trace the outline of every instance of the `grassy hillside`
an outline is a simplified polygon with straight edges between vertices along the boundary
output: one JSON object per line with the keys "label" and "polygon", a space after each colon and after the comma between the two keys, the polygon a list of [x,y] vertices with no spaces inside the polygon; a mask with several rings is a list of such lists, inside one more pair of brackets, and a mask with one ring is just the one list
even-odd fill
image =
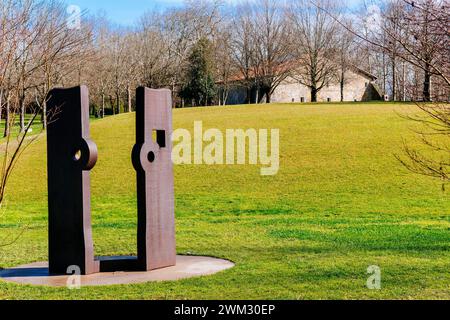
{"label": "grassy hillside", "polygon": [[[395,159],[394,154],[400,152],[402,137],[411,138],[410,124],[399,117],[396,112],[414,112],[414,106],[386,104],[272,105],[174,110],[174,127],[192,129],[194,120],[203,120],[204,128],[279,128],[281,136],[281,166],[278,175],[271,177],[260,177],[260,166],[175,166],[177,234],[177,247],[180,254],[210,255],[233,260],[237,267],[214,276],[173,282],[97,288],[87,288],[77,291],[36,287],[26,287],[0,282],[0,299],[66,298],[98,299],[190,299],[408,299],[427,298],[450,299],[450,192],[442,193],[439,182],[407,173]],[[136,217],[135,176],[130,159],[134,138],[134,113],[92,122],[92,135],[99,147],[100,159],[92,174],[92,205],[96,255],[126,255],[135,253]],[[0,218],[0,239],[24,233],[12,246],[0,247],[0,267],[4,268],[47,259],[46,163],[45,138],[41,138],[23,157],[9,185],[6,211]],[[374,291],[366,289],[367,267],[375,264],[382,269],[382,290]]]}

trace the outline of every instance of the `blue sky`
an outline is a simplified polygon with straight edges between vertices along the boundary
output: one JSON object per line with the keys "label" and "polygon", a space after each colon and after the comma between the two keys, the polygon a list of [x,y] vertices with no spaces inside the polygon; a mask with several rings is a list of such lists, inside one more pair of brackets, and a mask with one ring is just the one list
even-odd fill
{"label": "blue sky", "polygon": [[[162,10],[169,7],[181,6],[184,0],[66,0],[68,5],[78,5],[84,10],[88,10],[90,14],[95,14],[99,12],[105,12],[108,18],[115,23],[125,25],[131,25],[145,12],[153,10]],[[345,2],[353,4],[360,3],[364,0],[348,0]],[[237,2],[240,0],[226,0],[230,2]]]}
{"label": "blue sky", "polygon": [[87,10],[92,14],[99,12],[105,12],[108,18],[113,22],[125,25],[132,25],[144,12],[152,10],[161,10],[170,7],[182,5],[183,0],[66,0],[67,4],[80,6],[82,10]]}

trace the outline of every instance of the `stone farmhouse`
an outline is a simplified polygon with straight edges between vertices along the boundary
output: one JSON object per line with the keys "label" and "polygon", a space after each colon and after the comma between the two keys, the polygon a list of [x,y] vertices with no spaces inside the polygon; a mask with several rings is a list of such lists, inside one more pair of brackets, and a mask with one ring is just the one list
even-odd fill
{"label": "stone farmhouse", "polygon": [[[344,91],[344,101],[349,102],[372,101],[383,100],[383,96],[375,83],[376,77],[356,67],[351,67],[345,74]],[[311,102],[311,91],[307,86],[302,85],[296,78],[294,74],[285,78],[275,90],[271,98],[271,102],[276,103]],[[232,80],[228,94],[226,104],[230,105],[243,104],[247,103],[248,88],[242,84],[242,80],[236,78]],[[329,84],[319,91],[317,98],[318,102],[341,102],[341,85],[338,80]],[[261,102],[266,102],[265,94],[253,86],[250,91],[250,100],[253,102],[257,100]]]}

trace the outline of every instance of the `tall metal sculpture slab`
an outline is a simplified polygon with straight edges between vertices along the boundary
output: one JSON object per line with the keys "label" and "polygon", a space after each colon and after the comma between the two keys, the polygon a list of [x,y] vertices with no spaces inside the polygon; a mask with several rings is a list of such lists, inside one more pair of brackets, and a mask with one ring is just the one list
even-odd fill
{"label": "tall metal sculpture slab", "polygon": [[133,150],[132,158],[134,167],[137,172],[138,227],[138,260],[139,268],[147,271],[176,265],[175,223],[174,212],[174,187],[173,166],[171,158],[172,148],[170,137],[172,133],[172,99],[170,90],[156,90],[140,87],[136,93],[136,144]]}
{"label": "tall metal sculpture slab", "polygon": [[69,89],[55,89],[50,92],[48,98],[48,116],[50,120],[47,133],[48,151],[49,242],[49,264],[51,274],[65,274],[70,266],[78,266],[83,275],[101,272],[130,271],[149,271],[176,265],[174,202],[174,183],[170,136],[172,132],[172,107],[170,90],[153,90],[146,88],[137,88],[136,133],[136,142],[132,154],[132,161],[137,173],[137,198],[138,208],[137,257],[110,257],[94,259],[90,207],[90,180],[89,171],[95,166],[97,159],[97,146],[89,139],[89,105],[88,90],[85,86]]}
{"label": "tall metal sculpture slab", "polygon": [[99,263],[94,260],[90,207],[90,170],[95,166],[97,159],[97,146],[90,140],[89,131],[89,100],[87,87],[82,86],[69,89],[55,89],[50,92],[47,98],[47,116],[49,120],[47,133],[48,169],[49,240],[49,273],[54,274],[67,274],[69,266],[78,266],[83,275],[99,272]]}

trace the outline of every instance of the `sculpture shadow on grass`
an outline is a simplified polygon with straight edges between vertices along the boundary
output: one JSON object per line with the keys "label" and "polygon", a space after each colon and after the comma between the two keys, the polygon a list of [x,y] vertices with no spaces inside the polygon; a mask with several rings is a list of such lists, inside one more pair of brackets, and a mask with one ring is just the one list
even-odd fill
{"label": "sculpture shadow on grass", "polygon": [[50,276],[49,271],[49,269],[45,267],[41,267],[43,268],[18,268],[6,269],[0,270],[0,278],[19,278],[42,277],[46,277]]}

